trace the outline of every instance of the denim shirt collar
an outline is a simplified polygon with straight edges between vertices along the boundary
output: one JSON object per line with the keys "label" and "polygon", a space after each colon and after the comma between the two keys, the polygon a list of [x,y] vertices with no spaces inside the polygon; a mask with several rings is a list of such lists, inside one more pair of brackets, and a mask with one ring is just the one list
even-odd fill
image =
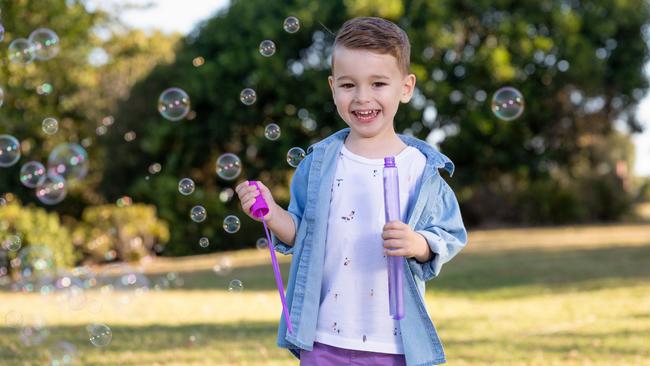
{"label": "denim shirt collar", "polygon": [[[416,148],[425,155],[426,161],[425,172],[431,172],[435,169],[444,168],[451,177],[455,169],[455,165],[448,157],[441,153],[429,144],[419,139],[398,133],[398,137],[406,144]],[[350,132],[350,128],[344,128],[334,133],[328,137],[310,146],[307,150],[307,154],[311,153],[314,149],[335,149],[339,151],[345,139]]]}

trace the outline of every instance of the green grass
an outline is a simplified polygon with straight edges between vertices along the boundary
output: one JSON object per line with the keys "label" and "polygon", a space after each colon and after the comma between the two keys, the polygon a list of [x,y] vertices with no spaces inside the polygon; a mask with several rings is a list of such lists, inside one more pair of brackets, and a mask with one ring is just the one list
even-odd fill
{"label": "green grass", "polygon": [[[650,225],[571,228],[500,230],[471,233],[468,248],[444,267],[440,277],[427,283],[426,305],[444,343],[449,365],[650,365]],[[153,281],[170,271],[176,271],[184,281],[183,287],[133,296],[129,305],[118,306],[112,298],[97,291],[88,292],[85,307],[72,311],[67,301],[59,301],[57,295],[20,294],[4,291],[0,295],[0,365],[40,365],[48,363],[48,349],[59,340],[75,344],[77,365],[298,365],[297,361],[286,351],[275,347],[277,319],[281,311],[267,252],[243,251],[229,255],[235,267],[228,275],[218,276],[210,269],[223,255],[153,261],[144,267]],[[41,317],[50,334],[41,345],[27,346],[20,341],[16,324],[3,322],[6,313],[22,315],[25,320]],[[97,348],[90,344],[85,326],[93,322],[106,323],[114,333],[109,347]],[[244,283],[243,293],[227,292],[228,282],[236,277]],[[289,257],[283,257],[282,271],[287,274]]]}

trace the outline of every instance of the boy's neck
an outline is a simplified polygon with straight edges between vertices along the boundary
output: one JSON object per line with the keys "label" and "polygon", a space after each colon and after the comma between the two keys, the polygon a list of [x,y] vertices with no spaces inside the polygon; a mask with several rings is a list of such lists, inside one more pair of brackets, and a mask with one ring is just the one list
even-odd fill
{"label": "boy's neck", "polygon": [[408,146],[401,140],[397,134],[393,133],[385,137],[381,137],[377,136],[373,138],[366,138],[350,133],[346,138],[344,142],[345,147],[351,152],[369,159],[382,159],[388,156],[396,156]]}

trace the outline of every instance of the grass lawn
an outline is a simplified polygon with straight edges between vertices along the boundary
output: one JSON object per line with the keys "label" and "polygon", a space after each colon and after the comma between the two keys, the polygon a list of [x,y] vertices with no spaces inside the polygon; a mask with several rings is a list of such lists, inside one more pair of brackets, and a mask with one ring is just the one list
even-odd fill
{"label": "grass lawn", "polygon": [[[602,226],[472,231],[467,249],[444,267],[440,277],[427,283],[426,303],[445,347],[449,365],[650,365],[650,225]],[[123,303],[97,290],[88,291],[81,299],[71,301],[58,295],[21,294],[3,290],[0,294],[0,365],[45,365],[61,340],[76,346],[76,365],[298,365],[297,361],[286,351],[275,347],[276,325],[281,310],[267,252],[251,250],[232,253],[177,259],[160,259],[142,265],[153,284],[172,271],[185,283],[163,290],[134,294]],[[89,341],[86,326],[91,323],[105,323],[112,331],[112,341],[106,348],[94,347]],[[34,320],[43,322],[42,330],[26,334],[27,340],[39,344],[27,345],[19,337],[20,324],[31,324]],[[229,257],[234,267],[230,273],[218,275],[211,268],[224,257]],[[233,279],[241,280],[245,288],[240,292],[228,292],[228,284]],[[289,257],[281,256],[283,273],[287,274]]]}

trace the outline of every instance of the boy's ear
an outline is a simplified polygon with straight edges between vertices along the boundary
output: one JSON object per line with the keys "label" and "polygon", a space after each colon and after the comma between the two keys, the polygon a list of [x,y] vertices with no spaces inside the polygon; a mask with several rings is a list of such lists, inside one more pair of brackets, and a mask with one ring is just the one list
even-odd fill
{"label": "boy's ear", "polygon": [[400,100],[403,103],[408,103],[413,95],[414,89],[416,82],[416,77],[414,74],[410,74],[405,77],[403,87],[402,94]]}
{"label": "boy's ear", "polygon": [[333,82],[333,77],[331,74],[328,78],[328,83],[332,93],[333,96],[334,94]]}

